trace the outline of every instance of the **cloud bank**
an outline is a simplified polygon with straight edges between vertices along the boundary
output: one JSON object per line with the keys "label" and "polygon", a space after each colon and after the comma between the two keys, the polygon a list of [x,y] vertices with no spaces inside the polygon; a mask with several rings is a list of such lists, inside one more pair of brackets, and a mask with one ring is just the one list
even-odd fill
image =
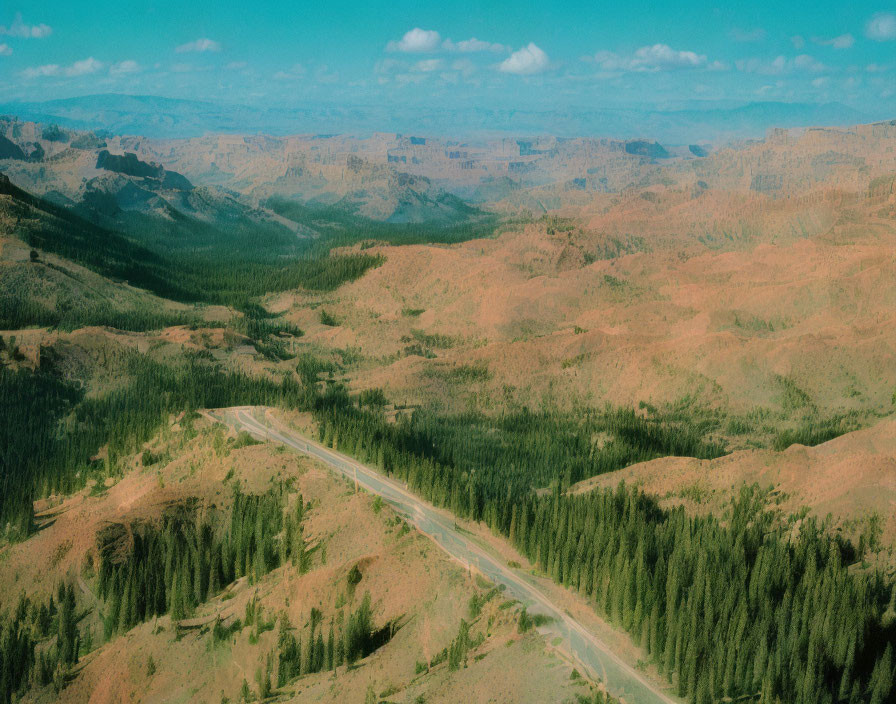
{"label": "cloud bank", "polygon": [[496,53],[502,53],[508,51],[508,47],[503,44],[485,41],[474,37],[456,42],[449,38],[442,40],[440,33],[434,30],[425,30],[417,27],[405,33],[401,39],[388,42],[386,50],[390,52],[403,53],[433,53],[441,51],[463,53],[491,52]]}
{"label": "cloud bank", "polygon": [[0,26],[0,35],[5,35],[20,38],[35,38],[37,39],[44,38],[52,34],[52,28],[47,24],[29,25],[25,24],[19,12],[10,26]]}
{"label": "cloud bank", "polygon": [[630,56],[622,56],[613,52],[605,51],[597,52],[594,56],[594,60],[604,71],[615,72],[620,71],[653,72],[668,70],[691,69],[708,67],[715,69],[724,68],[718,61],[709,66],[706,55],[686,50],[676,50],[666,44],[655,44],[639,48]]}
{"label": "cloud bank", "polygon": [[61,66],[57,64],[49,64],[41,66],[28,68],[22,72],[23,77],[30,79],[42,77],[53,77],[57,76],[70,77],[75,77],[87,75],[95,73],[99,71],[103,68],[104,64],[92,57],[80,60],[68,66]]}

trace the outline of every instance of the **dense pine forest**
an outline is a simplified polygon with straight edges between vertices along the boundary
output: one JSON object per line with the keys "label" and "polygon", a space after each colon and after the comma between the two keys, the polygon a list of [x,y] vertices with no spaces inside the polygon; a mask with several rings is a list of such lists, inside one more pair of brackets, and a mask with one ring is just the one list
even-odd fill
{"label": "dense pine forest", "polygon": [[78,660],[81,653],[91,649],[92,643],[83,641],[77,624],[82,615],[77,610],[74,585],[59,583],[55,599],[51,596],[47,602],[38,604],[22,594],[13,610],[5,615],[0,633],[0,704],[9,704],[32,683],[38,686],[52,685],[57,693],[64,685],[66,673]]}
{"label": "dense pine forest", "polygon": [[[556,484],[565,488],[576,482],[638,462],[671,455],[711,458],[724,455],[724,447],[705,439],[684,421],[673,421],[662,417],[644,418],[629,410],[607,408],[574,414],[546,409],[538,411],[522,410],[492,418],[475,412],[448,416],[420,410],[393,423],[387,422],[382,414],[354,406],[335,386],[317,402],[319,440],[371,461],[407,481],[412,488],[439,505],[447,506],[458,515],[488,522],[492,527],[509,526],[511,506],[534,490]],[[597,435],[606,438],[599,446],[592,441]]]}
{"label": "dense pine forest", "polygon": [[[422,412],[391,425],[377,412],[361,410],[333,391],[316,406],[321,440],[386,470],[432,502],[465,517],[486,522],[492,530],[506,536],[545,574],[590,598],[599,612],[631,634],[690,703],[707,704],[726,698],[809,704],[858,703],[885,704],[893,694],[896,641],[896,585],[878,573],[852,568],[860,557],[850,544],[831,537],[829,529],[808,518],[787,522],[764,510],[760,494],[751,489],[735,500],[725,516],[689,517],[683,509],[667,510],[636,490],[625,488],[571,496],[564,491],[571,482],[648,458],[673,453],[709,457],[722,449],[660,419],[646,420],[628,412],[607,412],[576,420],[547,412],[507,417],[489,424],[477,417],[433,418]],[[597,451],[589,441],[596,429],[609,433],[613,438]]]}

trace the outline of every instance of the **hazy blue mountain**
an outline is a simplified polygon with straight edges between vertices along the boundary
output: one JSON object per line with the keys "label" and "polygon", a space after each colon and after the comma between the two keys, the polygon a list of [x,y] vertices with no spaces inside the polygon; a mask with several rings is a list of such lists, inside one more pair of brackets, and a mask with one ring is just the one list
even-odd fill
{"label": "hazy blue mountain", "polygon": [[856,124],[890,116],[866,114],[839,103],[812,104],[804,103],[759,102],[732,106],[728,103],[688,103],[678,109],[624,108],[534,110],[413,108],[395,112],[388,106],[310,106],[302,108],[258,108],[232,104],[143,96],[104,94],[40,102],[1,104],[0,111],[23,119],[57,123],[68,127],[163,138],[191,137],[211,133],[263,133],[272,134],[392,131],[421,132],[433,135],[540,134],[626,138],[648,138],[676,144],[761,137],[769,127],[828,126]]}

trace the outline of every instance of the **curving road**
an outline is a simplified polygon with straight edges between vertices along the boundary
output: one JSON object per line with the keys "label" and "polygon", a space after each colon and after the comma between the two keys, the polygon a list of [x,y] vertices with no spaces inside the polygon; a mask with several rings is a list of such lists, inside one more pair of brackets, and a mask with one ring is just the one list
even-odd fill
{"label": "curving road", "polygon": [[318,459],[371,492],[378,495],[467,569],[475,568],[495,583],[505,587],[505,592],[525,604],[530,612],[544,614],[552,619],[538,630],[544,635],[562,638],[566,649],[589,674],[602,680],[611,694],[632,704],[680,704],[680,700],[674,698],[659,689],[639,672],[622,660],[575,619],[553,603],[545,592],[521,573],[513,570],[463,534],[452,520],[427,502],[411,493],[400,484],[376,470],[322,445],[269,418],[269,425],[252,415],[254,408],[246,407],[209,411],[207,415],[238,430],[246,430],[255,437],[277,442]]}

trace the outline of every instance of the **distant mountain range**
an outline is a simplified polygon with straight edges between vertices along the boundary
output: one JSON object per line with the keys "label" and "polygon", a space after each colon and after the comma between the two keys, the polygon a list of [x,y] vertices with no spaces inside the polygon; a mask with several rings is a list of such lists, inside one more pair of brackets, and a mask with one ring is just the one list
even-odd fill
{"label": "distant mountain range", "polygon": [[771,127],[830,126],[849,125],[890,117],[866,114],[839,103],[812,104],[806,103],[758,102],[735,106],[714,103],[683,109],[589,108],[565,108],[547,111],[534,110],[411,108],[398,111],[389,106],[310,106],[306,108],[257,108],[240,105],[146,96],[104,94],[40,102],[0,104],[0,114],[69,127],[157,138],[184,138],[218,133],[263,134],[405,132],[439,136],[532,135],[547,134],[563,137],[649,138],[672,144],[711,142],[717,144],[732,140],[762,137]]}

